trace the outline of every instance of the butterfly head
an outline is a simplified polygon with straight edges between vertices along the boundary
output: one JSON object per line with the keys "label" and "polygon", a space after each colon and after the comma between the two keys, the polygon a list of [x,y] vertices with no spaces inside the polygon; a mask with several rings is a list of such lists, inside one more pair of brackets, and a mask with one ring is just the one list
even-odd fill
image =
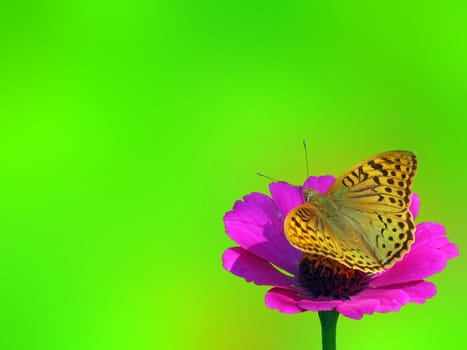
{"label": "butterfly head", "polygon": [[304,192],[304,198],[305,202],[310,203],[314,202],[314,201],[320,194],[317,190],[311,189],[304,189],[303,194]]}

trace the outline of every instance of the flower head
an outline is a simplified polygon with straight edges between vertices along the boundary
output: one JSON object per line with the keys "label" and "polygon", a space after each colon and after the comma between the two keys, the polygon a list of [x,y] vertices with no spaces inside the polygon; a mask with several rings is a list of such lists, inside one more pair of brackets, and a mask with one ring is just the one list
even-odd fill
{"label": "flower head", "polygon": [[[416,225],[415,240],[409,252],[392,267],[380,273],[371,276],[357,270],[352,270],[329,259],[306,255],[289,244],[284,233],[284,221],[290,210],[304,203],[303,189],[314,189],[324,195],[336,179],[331,176],[309,177],[303,186],[294,186],[284,182],[276,182],[269,184],[272,198],[260,193],[251,193],[235,203],[234,208],[225,215],[224,222],[227,234],[240,246],[227,249],[223,255],[223,267],[232,273],[258,285],[273,286],[266,294],[265,301],[268,307],[284,313],[296,313],[306,311],[323,311],[336,309],[340,313],[350,318],[359,319],[366,313],[397,311],[408,302],[422,303],[436,294],[436,289],[434,284],[424,279],[444,269],[448,260],[458,255],[457,247],[446,238],[444,226],[433,222],[424,222]],[[415,219],[419,208],[419,197],[413,193],[410,210]]]}

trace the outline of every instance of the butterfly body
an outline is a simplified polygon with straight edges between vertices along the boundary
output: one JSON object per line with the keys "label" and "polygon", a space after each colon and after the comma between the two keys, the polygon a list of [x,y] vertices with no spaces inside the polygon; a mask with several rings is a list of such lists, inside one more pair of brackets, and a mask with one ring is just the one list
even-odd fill
{"label": "butterfly body", "polygon": [[335,260],[351,268],[370,273],[379,272],[391,266],[409,250],[412,243],[415,226],[410,212],[411,186],[417,165],[416,157],[413,153],[405,151],[393,151],[379,154],[357,164],[338,178],[325,195],[311,189],[304,189],[304,204],[292,209],[285,221],[284,228],[287,238],[292,245],[305,253],[318,254]]}

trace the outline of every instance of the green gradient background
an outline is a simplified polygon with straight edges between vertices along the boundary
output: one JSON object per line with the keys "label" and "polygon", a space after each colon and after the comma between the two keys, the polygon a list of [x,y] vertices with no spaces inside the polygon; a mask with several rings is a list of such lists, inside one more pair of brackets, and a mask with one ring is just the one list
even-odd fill
{"label": "green gradient background", "polygon": [[[257,287],[223,271],[220,256],[232,243],[223,231],[222,215],[244,194],[254,191],[267,192],[268,181],[255,175],[257,171],[298,184],[306,177],[301,140],[308,140],[312,174],[339,174],[352,164],[380,151],[405,148],[417,153],[421,165],[414,185],[422,204],[419,219],[442,222],[462,253],[465,243],[467,113],[467,10],[462,3],[398,2],[389,4],[244,1],[118,1],[96,2],[90,1],[2,2],[0,16],[2,28],[0,113],[1,321],[0,349],[320,349],[319,317],[312,313],[285,316],[264,306],[265,287]],[[340,349],[425,349],[458,348],[466,343],[466,262],[461,258],[452,261],[443,273],[430,279],[438,285],[438,295],[423,305],[410,304],[397,313],[372,315],[360,321],[341,318],[337,327]]]}

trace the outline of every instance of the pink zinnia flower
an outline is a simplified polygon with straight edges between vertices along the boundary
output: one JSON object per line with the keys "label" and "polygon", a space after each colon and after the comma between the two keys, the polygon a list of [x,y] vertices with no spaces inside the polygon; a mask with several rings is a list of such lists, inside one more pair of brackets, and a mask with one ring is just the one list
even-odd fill
{"label": "pink zinnia flower", "polygon": [[[370,276],[358,272],[346,280],[339,276],[326,275],[321,281],[318,276],[303,276],[302,252],[291,246],[285,236],[283,227],[285,218],[291,209],[304,203],[303,189],[311,188],[325,194],[335,180],[333,176],[309,177],[302,187],[294,186],[284,182],[276,182],[269,185],[272,198],[260,193],[251,193],[235,203],[233,210],[227,213],[224,218],[226,233],[240,246],[227,249],[223,255],[223,267],[232,273],[258,285],[267,285],[273,287],[266,293],[265,300],[267,307],[286,313],[296,313],[306,311],[319,311],[336,310],[345,316],[358,320],[366,313],[397,311],[408,302],[423,303],[437,293],[434,284],[424,279],[444,269],[448,260],[458,255],[457,247],[446,238],[444,226],[433,222],[424,222],[416,225],[415,240],[409,252],[392,267],[378,274]],[[415,220],[419,207],[419,197],[414,193],[410,209]],[[309,289],[307,282],[318,285],[318,291]],[[311,270],[308,264],[304,270]]]}

